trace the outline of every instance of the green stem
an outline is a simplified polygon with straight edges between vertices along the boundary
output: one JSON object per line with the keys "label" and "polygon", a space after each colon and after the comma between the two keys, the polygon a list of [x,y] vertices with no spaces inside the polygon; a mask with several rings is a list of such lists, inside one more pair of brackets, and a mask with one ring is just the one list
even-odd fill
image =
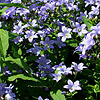
{"label": "green stem", "polygon": [[97,100],[97,91],[96,93],[96,100]]}
{"label": "green stem", "polygon": [[77,75],[77,71],[75,71],[74,81],[76,79]]}

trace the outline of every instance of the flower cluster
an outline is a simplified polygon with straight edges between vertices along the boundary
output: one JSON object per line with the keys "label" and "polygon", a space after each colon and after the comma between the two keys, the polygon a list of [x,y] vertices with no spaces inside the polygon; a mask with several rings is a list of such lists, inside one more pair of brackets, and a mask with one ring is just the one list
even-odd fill
{"label": "flower cluster", "polygon": [[[27,81],[31,79],[37,83],[33,86],[30,81],[28,86],[27,84],[27,88],[34,88],[39,86],[38,90],[39,89],[45,91],[44,86],[52,89],[48,92],[52,94],[53,88],[58,87],[55,85],[61,83],[62,88],[68,89],[72,93],[77,90],[82,90],[80,79],[80,76],[77,81],[77,74],[81,74],[84,72],[83,69],[88,68],[89,64],[85,59],[89,58],[93,60],[97,58],[92,58],[94,55],[99,55],[99,50],[100,42],[99,44],[100,36],[100,22],[99,17],[100,0],[82,0],[84,1],[76,0],[21,0],[1,0],[0,2],[2,6],[0,6],[0,30],[5,30],[10,35],[3,37],[2,40],[0,36],[0,42],[6,38],[9,40],[8,47],[1,48],[0,53],[0,64],[1,68],[5,68],[0,72],[4,75],[4,77],[8,78],[13,75],[17,76],[13,78],[16,78],[15,84],[23,80]],[[6,84],[1,83],[0,91],[0,95],[3,99],[4,96],[6,100],[15,100],[15,95],[12,91],[13,86],[6,87]],[[49,82],[53,83],[54,81],[54,86],[47,86]],[[43,100],[42,95],[39,94],[38,100]],[[4,7],[2,3],[7,4],[8,7]],[[3,52],[4,48],[8,48],[9,49]],[[2,58],[1,53],[6,53]],[[75,54],[79,55],[78,60],[75,55]],[[42,85],[42,82],[48,82],[48,83]],[[67,81],[69,85],[64,85]],[[4,42],[4,46],[8,43]],[[0,47],[3,47],[1,42]],[[97,50],[95,54],[94,50]],[[28,89],[25,90],[30,92]],[[4,79],[5,83],[7,81]],[[56,88],[59,90],[61,88]],[[20,97],[21,94],[17,95],[19,96]],[[46,98],[45,100],[50,100]],[[20,72],[21,74],[16,73]],[[20,77],[22,80],[19,80]],[[13,66],[12,67],[7,66]],[[20,90],[19,88],[19,94]],[[27,97],[24,98],[27,99]]]}
{"label": "flower cluster", "polygon": [[80,81],[75,81],[74,83],[70,80],[68,80],[68,85],[64,85],[63,88],[68,89],[69,89],[70,92],[74,92],[76,90],[81,90],[81,88],[79,82]]}
{"label": "flower cluster", "polygon": [[[0,96],[3,100],[5,97],[5,100],[17,100],[15,99],[16,95],[12,92],[12,90],[14,86],[13,86],[11,83],[9,87],[6,86],[8,85],[0,82]],[[3,97],[4,97],[4,98],[3,99]]]}

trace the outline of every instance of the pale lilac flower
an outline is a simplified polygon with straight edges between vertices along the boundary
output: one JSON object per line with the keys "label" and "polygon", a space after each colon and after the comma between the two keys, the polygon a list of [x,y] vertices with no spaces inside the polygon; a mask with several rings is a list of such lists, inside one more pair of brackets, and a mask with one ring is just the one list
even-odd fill
{"label": "pale lilac flower", "polygon": [[53,33],[53,29],[49,27],[42,30],[45,34],[51,34],[52,31]]}
{"label": "pale lilac flower", "polygon": [[13,18],[16,12],[16,7],[12,7],[8,8],[3,14],[2,17],[7,19],[10,18],[8,17]]}
{"label": "pale lilac flower", "polygon": [[39,30],[36,34],[40,36],[42,38],[46,36],[46,33],[43,31]]}
{"label": "pale lilac flower", "polygon": [[77,49],[73,52],[75,53],[77,51],[82,52],[83,48],[83,45],[81,44],[80,43],[78,47],[75,48]]}
{"label": "pale lilac flower", "polygon": [[71,93],[75,91],[76,90],[81,90],[81,88],[78,80],[73,83],[71,80],[68,80],[68,85],[64,85],[63,88],[68,89],[69,89],[69,90]]}
{"label": "pale lilac flower", "polygon": [[70,67],[67,67],[64,73],[64,75],[66,75],[71,74],[72,76],[72,69],[74,68]]}
{"label": "pale lilac flower", "polygon": [[55,8],[55,2],[51,1],[53,2],[46,3],[45,5],[46,9],[54,10]]}
{"label": "pale lilac flower", "polygon": [[18,42],[22,42],[24,38],[20,36],[18,36],[13,40],[16,45]]}
{"label": "pale lilac flower", "polygon": [[77,12],[79,10],[77,4],[76,6],[73,2],[71,3],[66,3],[66,8],[68,8],[68,10],[74,10],[74,8]]}
{"label": "pale lilac flower", "polygon": [[92,48],[95,44],[95,40],[92,38],[95,36],[96,32],[94,33],[95,32],[91,32],[89,33],[84,37],[82,41],[79,45],[74,52],[78,51],[83,53],[79,55],[81,56],[79,57],[86,58],[86,52]]}
{"label": "pale lilac flower", "polygon": [[65,26],[65,23],[60,21],[59,20],[58,18],[57,23],[59,27],[59,30],[62,31],[62,26]]}
{"label": "pale lilac flower", "polygon": [[80,37],[82,34],[86,34],[88,31],[84,28],[86,28],[86,24],[84,24],[80,25],[77,21],[76,24],[76,28],[72,30],[74,31],[72,32],[77,32],[79,35]]}
{"label": "pale lilac flower", "polygon": [[66,91],[62,91],[62,94],[65,95],[66,93]]}
{"label": "pale lilac flower", "polygon": [[64,3],[63,0],[58,0],[56,3],[57,6],[60,6]]}
{"label": "pale lilac flower", "polygon": [[5,93],[12,93],[12,90],[14,86],[11,84],[10,83],[9,87],[5,87],[6,90]]}
{"label": "pale lilac flower", "polygon": [[85,0],[86,5],[84,6],[87,7],[89,5],[95,4],[93,3],[96,1],[92,0]]}
{"label": "pale lilac flower", "polygon": [[38,100],[50,100],[48,98],[44,99],[40,96],[39,95]]}
{"label": "pale lilac flower", "polygon": [[25,33],[27,34],[23,36],[25,36],[25,40],[26,39],[28,38],[29,42],[32,42],[34,38],[38,38],[37,34],[35,34],[35,31],[31,30],[27,30]]}
{"label": "pale lilac flower", "polygon": [[86,65],[85,67],[83,63],[76,64],[78,63],[72,62],[73,65],[71,67],[75,68],[76,71],[79,72],[83,70],[83,68],[87,68]]}
{"label": "pale lilac flower", "polygon": [[95,26],[91,26],[92,33],[91,31],[91,33],[95,35],[96,37],[96,35],[100,35],[100,23],[99,23]]}
{"label": "pale lilac flower", "polygon": [[36,24],[37,22],[35,18],[33,21],[32,19],[32,26],[35,27],[39,24]]}
{"label": "pale lilac flower", "polygon": [[0,67],[0,73],[1,71],[1,65]]}
{"label": "pale lilac flower", "polygon": [[[79,22],[83,21],[82,15],[83,17],[84,15],[87,19],[88,15],[86,10],[83,14],[83,12],[80,12],[80,16],[76,18],[78,21]],[[77,14],[77,16],[78,16],[78,15]]]}
{"label": "pale lilac flower", "polygon": [[5,88],[7,85],[3,83],[0,82],[0,94],[2,97],[5,93],[6,89]]}
{"label": "pale lilac flower", "polygon": [[62,62],[58,65],[54,65],[52,68],[55,70],[60,67],[63,66],[63,62]]}
{"label": "pale lilac flower", "polygon": [[31,4],[29,7],[29,9],[32,11],[38,11],[39,6],[37,6],[38,2],[34,4]]}
{"label": "pale lilac flower", "polygon": [[8,70],[8,66],[6,66],[3,70],[4,75],[8,76],[9,75],[13,73]]}
{"label": "pale lilac flower", "polygon": [[54,76],[53,81],[54,79],[57,83],[60,79],[61,81],[62,76],[61,78],[61,74],[53,74],[53,78]]}
{"label": "pale lilac flower", "polygon": [[8,93],[5,95],[5,99],[8,100],[16,100],[15,97],[17,96],[13,93]]}
{"label": "pale lilac flower", "polygon": [[40,9],[40,11],[38,11],[38,14],[44,16],[45,16],[46,11],[46,7],[44,6],[43,5]]}
{"label": "pale lilac flower", "polygon": [[91,9],[92,10],[91,13],[93,15],[98,15],[99,13],[99,6],[95,7],[96,6],[92,6]]}
{"label": "pale lilac flower", "polygon": [[68,74],[72,74],[72,71],[70,71],[74,68],[70,67],[68,68],[64,65],[62,66],[57,68],[58,72],[58,74],[62,74],[67,75]]}
{"label": "pale lilac flower", "polygon": [[39,95],[38,100],[42,100],[44,99],[40,96]]}
{"label": "pale lilac flower", "polygon": [[31,0],[32,4],[34,1],[35,0]]}
{"label": "pale lilac flower", "polygon": [[96,0],[95,5],[96,5],[100,7],[100,0]]}
{"label": "pale lilac flower", "polygon": [[29,26],[30,25],[26,24],[23,26],[22,27],[22,23],[23,22],[19,21],[18,25],[14,25],[13,29],[14,27],[13,33],[22,34],[24,34],[23,31],[24,28]]}
{"label": "pale lilac flower", "polygon": [[12,0],[11,3],[22,3],[21,0]]}
{"label": "pale lilac flower", "polygon": [[82,54],[85,54],[86,50],[92,49],[90,48],[95,45],[95,43],[94,39],[90,36],[87,35],[85,39],[84,37],[83,40],[80,44],[84,45],[83,46]]}
{"label": "pale lilac flower", "polygon": [[62,26],[62,32],[58,33],[58,37],[62,37],[61,41],[62,39],[63,43],[67,38],[71,38],[71,34],[70,33],[72,29],[70,28],[68,28],[64,26]]}
{"label": "pale lilac flower", "polygon": [[0,27],[2,27],[2,22],[0,22]]}
{"label": "pale lilac flower", "polygon": [[20,33],[22,34],[23,29],[21,20],[18,24],[19,25],[14,25],[13,29],[14,27],[13,33],[21,34]]}
{"label": "pale lilac flower", "polygon": [[15,100],[17,99],[13,98],[17,96],[13,93],[12,92],[12,88],[15,87],[10,84],[10,86],[8,87],[6,86],[8,85],[0,82],[0,96],[2,96],[2,98],[5,94],[5,100]]}
{"label": "pale lilac flower", "polygon": [[5,1],[7,3],[11,3],[11,0],[2,0]]}
{"label": "pale lilac flower", "polygon": [[27,9],[23,8],[17,8],[16,13],[19,13],[21,15],[19,16],[25,15],[30,13],[31,12]]}
{"label": "pale lilac flower", "polygon": [[15,99],[16,95],[12,92],[12,90],[14,86],[11,84],[10,83],[9,87],[5,87],[6,91],[5,90],[6,95],[5,96],[6,100],[17,100]]}

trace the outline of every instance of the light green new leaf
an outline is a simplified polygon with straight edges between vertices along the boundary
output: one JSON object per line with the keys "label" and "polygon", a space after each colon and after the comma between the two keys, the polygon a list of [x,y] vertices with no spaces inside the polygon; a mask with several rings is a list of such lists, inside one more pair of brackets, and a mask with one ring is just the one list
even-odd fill
{"label": "light green new leaf", "polygon": [[84,16],[82,16],[84,22],[88,28],[88,31],[90,31],[91,26],[93,26],[89,21],[89,19]]}
{"label": "light green new leaf", "polygon": [[18,53],[20,55],[22,55],[22,51],[21,48],[19,48]]}
{"label": "light green new leaf", "polygon": [[3,13],[10,7],[6,7],[0,10],[0,16],[4,14]]}
{"label": "light green new leaf", "polygon": [[59,90],[55,93],[54,94],[52,90],[50,93],[51,97],[52,95],[53,100],[66,100],[65,96],[63,94],[62,95],[60,90]]}
{"label": "light green new leaf", "polygon": [[74,40],[66,40],[66,43],[72,47],[74,47],[74,48],[78,46],[78,41],[73,39]]}
{"label": "light green new leaf", "polygon": [[14,75],[10,77],[8,77],[9,82],[10,81],[14,81],[14,80],[19,78],[24,80],[28,80],[38,82],[39,82],[41,81],[35,78],[26,76],[23,74],[17,74],[19,75]]}
{"label": "light green new leaf", "polygon": [[6,31],[2,29],[0,29],[0,56],[5,57],[6,55],[7,49],[8,51],[9,43],[9,38],[8,31]]}
{"label": "light green new leaf", "polygon": [[5,58],[5,61],[10,61],[16,64],[26,71],[26,72],[31,73],[29,66],[26,64],[28,63],[26,63],[22,60],[19,58],[15,59],[10,56],[10,57]]}

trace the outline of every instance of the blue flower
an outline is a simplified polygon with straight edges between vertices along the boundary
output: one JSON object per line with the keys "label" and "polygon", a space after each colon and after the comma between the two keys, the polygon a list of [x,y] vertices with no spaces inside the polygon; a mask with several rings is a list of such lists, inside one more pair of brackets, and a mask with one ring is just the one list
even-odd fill
{"label": "blue flower", "polygon": [[77,72],[79,72],[83,70],[83,68],[87,68],[86,65],[85,67],[83,63],[76,64],[78,63],[72,62],[73,65],[71,66],[74,67]]}
{"label": "blue flower", "polygon": [[50,100],[48,98],[44,99],[40,96],[39,95],[38,100]]}
{"label": "blue flower", "polygon": [[87,24],[84,24],[80,25],[77,21],[76,24],[76,28],[72,30],[74,31],[72,32],[77,32],[79,35],[80,37],[82,34],[86,34],[88,31],[85,29],[86,25]]}
{"label": "blue flower", "polygon": [[16,13],[19,13],[21,15],[19,16],[25,15],[31,12],[27,9],[23,8],[17,8]]}
{"label": "blue flower", "polygon": [[15,25],[14,26],[13,29],[14,27],[13,33],[22,34],[24,34],[23,31],[24,28],[29,26],[30,25],[26,24],[23,26],[22,27],[22,23],[23,22],[19,21],[18,25],[13,24]]}
{"label": "blue flower", "polygon": [[72,74],[72,71],[70,71],[74,68],[70,67],[66,68],[66,66],[64,65],[62,66],[57,68],[58,72],[58,74],[62,74],[67,75],[68,74]]}
{"label": "blue flower", "polygon": [[65,44],[61,41],[59,37],[58,36],[56,41],[55,39],[55,44],[60,48],[64,46],[66,46],[66,44]]}
{"label": "blue flower", "polygon": [[35,27],[39,24],[36,24],[36,21],[37,23],[36,19],[35,19],[33,20],[32,21],[32,26]]}
{"label": "blue flower", "polygon": [[60,79],[61,80],[62,77],[61,74],[53,74],[54,77],[53,80],[56,80],[57,83]]}
{"label": "blue flower", "polygon": [[13,93],[9,93],[5,95],[5,100],[15,100],[17,99],[13,98],[17,96]]}
{"label": "blue flower", "polygon": [[12,0],[11,3],[22,3],[21,0]]}
{"label": "blue flower", "polygon": [[81,88],[78,80],[73,83],[71,80],[68,80],[68,85],[64,85],[63,88],[68,89],[69,89],[69,90],[71,93],[75,91],[76,90],[81,90]]}
{"label": "blue flower", "polygon": [[5,96],[5,100],[17,100],[15,99],[16,95],[12,92],[12,88],[14,87],[11,83],[9,87],[6,86],[8,85],[0,82],[0,95],[3,99],[4,94]]}
{"label": "blue flower", "polygon": [[5,93],[6,89],[5,90],[6,84],[0,82],[0,94],[2,97]]}
{"label": "blue flower", "polygon": [[42,54],[40,58],[39,56],[39,59],[35,61],[38,63],[39,63],[39,69],[40,69],[47,66],[51,61],[52,60],[45,59],[47,58],[43,55]]}
{"label": "blue flower", "polygon": [[54,45],[54,40],[50,40],[48,36],[47,38],[46,36],[45,41],[40,41],[41,44],[44,45],[44,50],[48,50],[46,49],[51,48],[53,49],[54,48],[53,43]]}
{"label": "blue flower", "polygon": [[22,42],[24,38],[20,36],[18,36],[13,40],[16,45],[18,42]]}
{"label": "blue flower", "polygon": [[27,34],[23,36],[26,36],[24,37],[29,39],[27,40],[30,42],[32,42],[34,38],[38,38],[37,34],[35,34],[35,31],[31,30],[27,30],[25,33]]}
{"label": "blue flower", "polygon": [[71,34],[70,33],[72,29],[70,28],[68,28],[64,26],[62,26],[62,32],[58,33],[58,37],[62,37],[61,41],[62,40],[64,43],[67,38],[71,38]]}

